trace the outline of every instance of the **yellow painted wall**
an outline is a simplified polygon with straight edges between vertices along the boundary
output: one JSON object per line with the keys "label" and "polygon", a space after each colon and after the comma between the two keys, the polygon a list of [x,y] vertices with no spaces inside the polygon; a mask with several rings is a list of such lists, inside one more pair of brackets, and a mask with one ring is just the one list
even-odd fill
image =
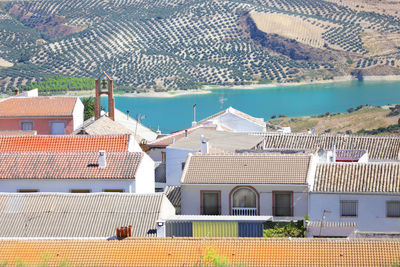
{"label": "yellow painted wall", "polygon": [[193,222],[192,226],[193,228],[193,237],[238,237],[238,223],[236,222],[205,222],[201,221],[199,222]]}

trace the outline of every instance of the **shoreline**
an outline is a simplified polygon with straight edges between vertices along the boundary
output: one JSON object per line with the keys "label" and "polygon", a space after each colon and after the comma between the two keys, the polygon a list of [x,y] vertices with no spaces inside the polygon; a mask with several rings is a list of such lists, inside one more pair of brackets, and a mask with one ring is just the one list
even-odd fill
{"label": "shoreline", "polygon": [[[212,93],[212,90],[226,89],[231,90],[252,90],[268,88],[286,87],[301,86],[319,84],[327,84],[341,82],[348,82],[357,81],[357,79],[350,75],[348,76],[337,76],[332,79],[328,80],[312,80],[297,82],[293,82],[283,83],[273,82],[266,84],[232,85],[234,86],[204,85],[201,89],[185,90],[179,90],[167,91],[159,92],[151,91],[140,93],[126,93],[118,94],[118,92],[114,92],[114,97],[142,97],[165,98],[169,98],[188,95],[199,95],[208,94]],[[400,75],[388,75],[386,76],[364,76],[362,80],[368,82],[373,81],[400,81]],[[78,92],[70,92],[66,94],[69,96],[74,96],[85,97],[94,96],[94,92],[84,91]]]}

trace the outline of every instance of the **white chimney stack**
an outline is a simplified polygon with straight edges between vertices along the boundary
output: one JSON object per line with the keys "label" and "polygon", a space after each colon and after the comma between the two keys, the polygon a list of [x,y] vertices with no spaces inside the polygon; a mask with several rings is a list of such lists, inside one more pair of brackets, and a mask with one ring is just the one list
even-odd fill
{"label": "white chimney stack", "polygon": [[99,152],[98,167],[101,168],[105,168],[106,166],[106,151],[104,150],[100,150]]}
{"label": "white chimney stack", "polygon": [[208,154],[209,152],[209,143],[207,139],[206,139],[202,134],[200,138],[201,142],[201,146],[200,151],[202,154]]}

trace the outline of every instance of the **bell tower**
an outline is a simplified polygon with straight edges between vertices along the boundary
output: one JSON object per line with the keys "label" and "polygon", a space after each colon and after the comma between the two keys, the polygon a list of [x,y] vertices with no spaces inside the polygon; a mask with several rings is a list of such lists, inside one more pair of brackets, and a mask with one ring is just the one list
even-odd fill
{"label": "bell tower", "polygon": [[103,72],[95,82],[95,91],[96,95],[95,100],[95,120],[97,120],[100,116],[101,109],[100,98],[102,94],[104,94],[108,96],[108,110],[109,116],[112,120],[116,120],[114,118],[115,106],[113,94],[113,80],[106,74],[108,73]]}

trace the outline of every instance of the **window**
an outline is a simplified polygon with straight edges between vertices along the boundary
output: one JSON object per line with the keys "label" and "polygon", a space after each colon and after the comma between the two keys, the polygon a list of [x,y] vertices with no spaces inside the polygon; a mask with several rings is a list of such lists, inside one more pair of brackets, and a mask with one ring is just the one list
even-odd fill
{"label": "window", "polygon": [[220,205],[220,191],[201,191],[201,214],[204,215],[219,215],[221,214]]}
{"label": "window", "polygon": [[293,202],[292,204],[293,196],[293,192],[287,192],[281,191],[283,192],[275,191],[277,192],[273,192],[273,215],[276,216],[293,216]]}
{"label": "window", "polygon": [[162,162],[166,162],[166,152],[162,151],[161,154],[162,158]]}
{"label": "window", "polygon": [[72,193],[89,193],[92,191],[89,189],[73,189],[69,191]]}
{"label": "window", "polygon": [[358,201],[356,201],[342,200],[341,202],[340,200],[341,210],[341,216],[344,217],[357,217]]}
{"label": "window", "polygon": [[22,122],[21,123],[21,130],[24,131],[32,131],[33,129],[33,122],[24,121]]}
{"label": "window", "polygon": [[64,135],[65,133],[65,123],[63,122],[52,122],[50,123],[51,129],[51,134],[56,135]]}
{"label": "window", "polygon": [[125,191],[122,189],[105,189],[102,191],[107,192],[118,193],[122,193]]}
{"label": "window", "polygon": [[182,172],[184,170],[185,164],[187,162],[181,162],[181,164]]}
{"label": "window", "polygon": [[387,201],[386,204],[387,213],[387,217],[400,217],[400,201]]}
{"label": "window", "polygon": [[39,192],[39,190],[35,189],[19,189],[18,192],[21,193],[32,193]]}
{"label": "window", "polygon": [[234,215],[245,215],[243,216],[253,215],[253,216],[258,214],[257,205],[257,195],[254,190],[251,189],[247,187],[239,187],[241,188],[235,190],[232,195],[232,210],[231,214]]}

